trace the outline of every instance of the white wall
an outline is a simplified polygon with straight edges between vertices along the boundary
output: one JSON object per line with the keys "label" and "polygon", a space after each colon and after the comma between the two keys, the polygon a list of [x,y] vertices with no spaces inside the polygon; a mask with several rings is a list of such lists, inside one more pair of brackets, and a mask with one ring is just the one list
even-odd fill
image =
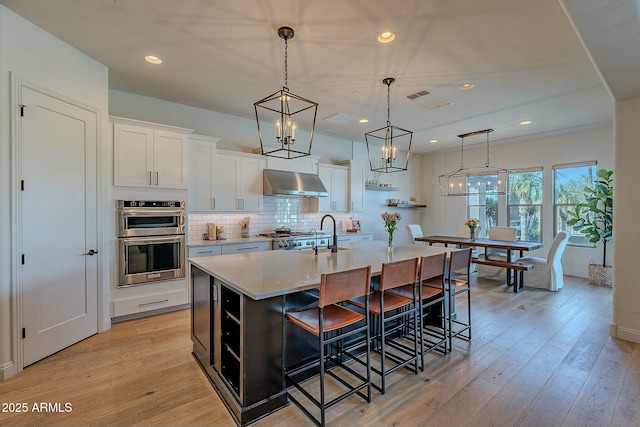
{"label": "white wall", "polygon": [[614,201],[614,232],[613,245],[615,256],[613,263],[614,279],[613,317],[610,332],[612,336],[640,343],[640,288],[639,284],[640,266],[637,249],[640,238],[640,228],[636,217],[640,211],[640,202],[638,186],[638,179],[640,175],[640,145],[637,138],[640,133],[640,97],[616,102],[615,113],[615,158],[614,181],[615,194]]}
{"label": "white wall", "polygon": [[[596,160],[599,168],[613,169],[613,128],[609,126],[507,144],[490,144],[490,162],[491,166],[513,169],[536,167],[543,167],[543,192],[542,239],[544,247],[529,254],[533,256],[546,257],[553,238],[553,165],[576,162]],[[424,156],[422,163],[423,181],[422,195],[427,201],[428,207],[422,224],[425,234],[456,234],[458,225],[463,224],[466,219],[466,197],[444,197],[440,195],[438,175],[457,169],[460,165],[460,150],[458,150]],[[588,260],[599,261],[602,256],[602,248],[599,243],[595,248],[567,247],[563,259],[565,274],[581,277],[588,277]],[[482,145],[471,149],[464,148],[465,167],[480,166],[486,164],[486,145]],[[499,225],[506,225],[506,215],[501,215],[498,220]],[[500,203],[506,203],[502,195]],[[609,253],[609,262],[614,254]],[[614,173],[614,180],[619,177]]]}
{"label": "white wall", "polygon": [[[14,334],[18,327],[11,309],[12,287],[12,266],[11,237],[15,222],[11,217],[12,193],[12,140],[11,130],[16,106],[12,98],[13,81],[11,75],[22,78],[82,103],[100,112],[99,159],[104,161],[108,148],[102,142],[107,139],[108,84],[108,71],[106,67],[59,40],[0,5],[0,97],[3,101],[0,105],[0,380],[15,373],[14,356]],[[100,268],[99,287],[106,300],[100,311],[107,316],[98,328],[108,327],[108,287],[103,286],[108,280],[108,270]],[[55,242],[42,242],[51,246],[51,250],[55,250]],[[103,199],[109,196],[99,190],[99,197]],[[105,179],[106,168],[102,168],[99,172]],[[64,224],[65,218],[60,218],[60,222]],[[99,265],[105,265],[101,259]]]}

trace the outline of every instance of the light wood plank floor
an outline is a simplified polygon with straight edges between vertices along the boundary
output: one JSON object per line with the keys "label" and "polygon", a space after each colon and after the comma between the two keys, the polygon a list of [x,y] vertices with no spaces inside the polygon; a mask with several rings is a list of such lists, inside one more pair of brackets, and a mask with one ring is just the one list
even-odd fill
{"label": "light wood plank floor", "polygon": [[[369,405],[354,397],[342,402],[330,412],[331,426],[640,426],[640,345],[610,338],[607,330],[611,317],[611,289],[592,287],[582,279],[566,277],[564,289],[557,293],[530,289],[516,295],[499,282],[473,278],[473,342],[454,340],[454,351],[446,356],[428,354],[426,370],[417,376],[407,372],[394,373],[386,395],[375,392]],[[233,426],[234,422],[191,355],[189,310],[167,314],[115,324],[110,331],[89,338],[27,368],[22,372],[0,384],[0,403],[5,410],[10,404],[27,403],[27,413],[0,412],[0,426]],[[285,408],[256,422],[254,426],[312,426],[311,422],[292,404]],[[71,403],[71,412],[33,412],[33,405],[41,403]]]}

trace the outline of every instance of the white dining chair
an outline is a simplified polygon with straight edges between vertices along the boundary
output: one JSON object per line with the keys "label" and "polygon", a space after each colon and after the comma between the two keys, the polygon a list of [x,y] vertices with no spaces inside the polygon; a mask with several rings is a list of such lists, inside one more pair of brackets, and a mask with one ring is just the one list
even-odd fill
{"label": "white dining chair", "polygon": [[418,224],[408,224],[406,227],[407,233],[408,231],[409,235],[411,243],[425,246],[425,242],[417,242],[416,243],[415,238],[422,237],[424,236],[420,225]]}
{"label": "white dining chair", "polygon": [[[517,232],[517,228],[513,227],[506,227],[492,226],[489,230],[488,238],[491,240],[508,241],[515,241],[516,236]],[[501,249],[487,248],[485,252],[485,257],[488,259],[507,260],[507,250]],[[512,250],[512,255],[510,261],[515,261],[515,256]]]}
{"label": "white dining chair", "polygon": [[534,264],[533,270],[524,272],[524,286],[529,287],[546,289],[556,292],[564,286],[563,277],[563,270],[561,260],[565,249],[569,239],[569,234],[562,231],[557,233],[551,246],[547,258],[533,257],[524,257],[520,258],[515,262],[526,264]]}

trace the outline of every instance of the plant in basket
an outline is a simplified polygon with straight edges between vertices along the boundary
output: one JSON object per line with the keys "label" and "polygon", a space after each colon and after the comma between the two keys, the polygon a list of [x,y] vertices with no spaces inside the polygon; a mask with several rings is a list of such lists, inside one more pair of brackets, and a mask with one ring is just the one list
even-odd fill
{"label": "plant in basket", "polygon": [[566,224],[584,235],[593,245],[602,241],[603,249],[602,264],[590,263],[589,268],[590,284],[597,285],[611,286],[612,277],[611,266],[606,264],[607,258],[607,242],[613,238],[613,190],[612,177],[613,171],[599,169],[596,174],[597,178],[594,187],[584,187],[584,202],[577,204],[575,210],[568,210],[569,219]]}

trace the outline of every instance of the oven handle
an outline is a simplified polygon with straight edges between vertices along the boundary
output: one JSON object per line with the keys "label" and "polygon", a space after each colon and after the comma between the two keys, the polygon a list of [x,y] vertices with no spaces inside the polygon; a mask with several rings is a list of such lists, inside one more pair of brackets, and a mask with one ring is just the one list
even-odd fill
{"label": "oven handle", "polygon": [[122,210],[122,217],[147,217],[170,216],[179,216],[184,215],[184,209],[160,209],[156,210]]}
{"label": "oven handle", "polygon": [[121,242],[125,245],[132,244],[152,244],[169,243],[180,242],[184,241],[184,235],[175,235],[173,236],[165,236],[167,237],[160,236],[146,237],[124,238],[120,238]]}

